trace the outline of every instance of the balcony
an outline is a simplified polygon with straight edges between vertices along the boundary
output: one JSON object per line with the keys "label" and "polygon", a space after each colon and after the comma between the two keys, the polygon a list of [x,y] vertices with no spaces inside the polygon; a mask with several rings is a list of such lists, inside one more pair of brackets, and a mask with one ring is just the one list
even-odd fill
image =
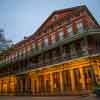
{"label": "balcony", "polygon": [[23,69],[25,70],[17,72],[16,71],[17,74],[24,73],[29,70],[37,68],[41,68],[47,66],[49,66],[55,64],[61,63],[65,61],[72,60],[73,58],[73,60],[77,58],[86,57],[91,57],[96,55],[100,55],[100,50],[95,50],[88,48],[87,52],[88,50],[88,53],[84,51],[80,51],[78,52],[74,55],[66,54],[68,55],[60,56],[52,58],[48,59],[50,58],[46,59],[46,61],[40,64],[41,63],[35,63],[31,64],[33,63],[27,65],[27,67]]}
{"label": "balcony", "polygon": [[[87,29],[89,30],[84,30],[84,32],[80,33],[79,32],[75,34],[72,36],[66,38],[62,40],[56,41],[57,42],[51,45],[49,45],[40,49],[34,49],[30,52],[26,54],[20,55],[15,58],[13,58],[13,60],[8,61],[10,62],[0,64],[0,67],[3,67],[8,65],[9,64],[10,64],[23,60],[27,59],[31,57],[33,57],[47,51],[60,46],[68,43],[81,38],[84,37],[91,35],[98,34],[100,34],[100,29]],[[81,53],[78,54],[81,56]]]}
{"label": "balcony", "polygon": [[[15,71],[11,72],[0,73],[0,76],[10,75],[13,74],[17,74],[15,75],[20,74],[28,73],[26,72],[32,69],[40,68],[48,66],[55,64],[62,63],[65,61],[73,60],[78,58],[85,57],[100,56],[100,50],[99,49],[95,50],[94,50],[90,48],[88,48],[87,51],[79,51],[75,54],[71,55],[69,54],[65,54],[61,56],[50,58],[44,60],[43,58],[44,61],[41,61],[44,63],[39,64],[41,63],[31,63],[27,64],[24,68],[23,66],[23,69],[13,70]],[[4,66],[3,64],[2,66]]]}
{"label": "balcony", "polygon": [[17,74],[24,73],[29,70],[37,68],[41,68],[47,66],[49,66],[55,64],[61,63],[65,61],[73,60],[78,58],[85,57],[99,56],[100,56],[100,50],[96,49],[98,50],[94,50],[90,48],[89,47],[87,51],[79,51],[75,54],[72,55],[68,54],[61,56],[50,58],[44,60],[43,58],[44,61],[41,61],[44,63],[39,64],[41,63],[32,63],[28,64],[26,68],[25,67],[23,71],[16,72]]}
{"label": "balcony", "polygon": [[87,29],[89,30],[85,30],[83,33],[79,33],[79,32],[72,36],[66,38],[62,40],[56,41],[57,42],[53,44],[47,47],[48,46],[41,48],[43,49],[38,50],[40,49],[34,49],[33,52],[28,56],[35,56],[40,54],[51,49],[58,47],[61,45],[63,45],[73,41],[81,38],[84,37],[95,34],[100,34],[100,29]]}
{"label": "balcony", "polygon": [[[64,61],[73,60],[77,58],[86,57],[99,56],[100,56],[100,50],[95,50],[88,48],[88,50],[86,51],[80,51],[75,54],[72,55],[68,54],[63,56],[59,56],[52,59],[51,58],[49,59],[45,59],[49,61],[48,62],[41,64],[34,64],[36,65],[32,67],[31,65],[32,70],[35,66],[35,68],[42,67],[46,66],[60,63]],[[88,51],[88,52],[87,53],[87,51]],[[51,59],[51,60],[50,61],[50,59]]]}

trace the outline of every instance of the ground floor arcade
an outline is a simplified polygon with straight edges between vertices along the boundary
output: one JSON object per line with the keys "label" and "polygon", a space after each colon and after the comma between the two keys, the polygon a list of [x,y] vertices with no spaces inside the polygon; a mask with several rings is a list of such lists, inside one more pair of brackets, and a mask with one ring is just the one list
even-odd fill
{"label": "ground floor arcade", "polygon": [[100,57],[90,57],[92,58],[86,57],[88,58],[74,59],[76,60],[67,61],[57,64],[49,66],[39,68],[31,70],[26,73],[18,75],[16,75],[8,76],[0,78],[0,94],[7,95],[64,95],[70,93],[76,93],[83,92],[83,90],[86,90],[91,91],[94,87],[96,84],[100,84]]}

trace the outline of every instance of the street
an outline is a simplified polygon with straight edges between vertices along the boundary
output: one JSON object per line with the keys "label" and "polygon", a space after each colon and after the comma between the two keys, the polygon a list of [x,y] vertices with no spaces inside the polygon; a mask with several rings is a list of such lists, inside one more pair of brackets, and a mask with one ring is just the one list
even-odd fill
{"label": "street", "polygon": [[93,95],[89,96],[61,96],[47,97],[32,97],[28,96],[30,97],[26,96],[20,96],[22,97],[18,96],[0,96],[0,100],[100,100],[100,97],[92,96]]}

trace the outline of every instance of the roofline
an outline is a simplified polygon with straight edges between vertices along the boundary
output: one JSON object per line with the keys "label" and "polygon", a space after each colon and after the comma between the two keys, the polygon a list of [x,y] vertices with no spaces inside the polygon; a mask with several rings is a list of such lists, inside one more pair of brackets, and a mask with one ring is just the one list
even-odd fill
{"label": "roofline", "polygon": [[21,43],[23,43],[29,40],[29,38],[34,38],[35,36],[35,34],[36,36],[39,31],[46,23],[54,14],[59,13],[66,11],[70,11],[74,9],[76,9],[80,7],[82,9],[86,9],[86,10],[91,17],[98,26],[100,26],[94,17],[89,10],[86,5],[80,5],[82,6],[78,6],[64,9],[56,10],[50,14],[51,15],[47,17],[47,18],[40,26],[33,34],[28,37],[27,38],[27,39],[22,40],[14,45],[16,46]]}

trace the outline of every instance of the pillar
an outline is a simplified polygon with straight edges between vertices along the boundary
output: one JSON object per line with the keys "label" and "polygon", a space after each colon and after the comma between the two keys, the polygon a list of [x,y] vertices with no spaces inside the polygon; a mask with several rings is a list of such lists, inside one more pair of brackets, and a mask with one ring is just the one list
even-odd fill
{"label": "pillar", "polygon": [[44,74],[44,83],[45,93],[45,95],[47,91],[46,90],[47,86],[46,85],[46,79],[47,81],[46,76],[48,74]]}
{"label": "pillar", "polygon": [[98,65],[99,75],[99,81],[100,79],[100,63],[98,61]]}
{"label": "pillar", "polygon": [[53,93],[53,76],[51,72],[50,74],[50,81],[51,93]]}
{"label": "pillar", "polygon": [[35,91],[34,85],[34,81],[31,77],[32,85],[32,95],[34,95]]}
{"label": "pillar", "polygon": [[37,88],[36,86],[37,90],[37,93],[39,93],[39,79],[35,80],[37,81],[37,86],[36,84]]}
{"label": "pillar", "polygon": [[80,80],[82,85],[82,89],[85,89],[85,79],[83,71],[83,68],[80,68],[80,74],[81,80]]}
{"label": "pillar", "polygon": [[25,82],[25,92],[27,96],[28,90],[28,82],[26,81],[28,81],[26,77]]}
{"label": "pillar", "polygon": [[96,82],[98,83],[99,82],[100,84],[99,80],[100,82],[100,72],[99,65],[97,61],[95,61],[94,63],[93,61],[94,73],[95,71]]}
{"label": "pillar", "polygon": [[74,73],[72,69],[70,70],[71,80],[72,91],[76,90],[75,89],[75,84]]}
{"label": "pillar", "polygon": [[63,86],[63,77],[62,72],[63,71],[59,72],[60,76],[60,88],[62,94],[64,89]]}
{"label": "pillar", "polygon": [[1,94],[1,86],[2,82],[1,84],[2,81],[0,79],[0,96]]}
{"label": "pillar", "polygon": [[21,78],[20,80],[20,91],[22,94],[23,90],[23,86]]}

